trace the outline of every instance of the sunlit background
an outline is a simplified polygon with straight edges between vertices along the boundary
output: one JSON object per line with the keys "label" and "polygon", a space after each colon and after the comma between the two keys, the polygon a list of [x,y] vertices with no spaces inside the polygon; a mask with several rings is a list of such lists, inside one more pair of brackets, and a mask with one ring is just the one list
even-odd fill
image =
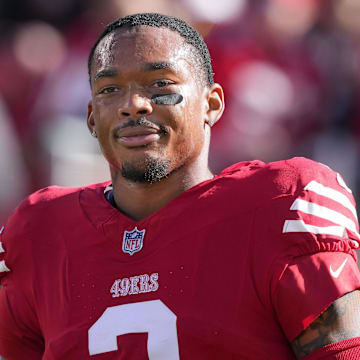
{"label": "sunlit background", "polygon": [[295,156],[306,156],[327,164],[342,173],[348,185],[354,189],[359,201],[360,187],[359,174],[360,96],[360,0],[131,0],[0,0],[0,221],[4,221],[11,211],[26,194],[50,184],[77,186],[109,179],[107,166],[100,153],[96,142],[90,135],[86,126],[86,111],[90,94],[87,76],[87,58],[90,47],[105,25],[118,17],[137,12],[159,12],[181,17],[197,28],[205,37],[212,55],[216,81],[225,87],[227,108],[223,119],[214,127],[211,152],[211,167],[216,172],[235,162],[254,159],[269,161]]}

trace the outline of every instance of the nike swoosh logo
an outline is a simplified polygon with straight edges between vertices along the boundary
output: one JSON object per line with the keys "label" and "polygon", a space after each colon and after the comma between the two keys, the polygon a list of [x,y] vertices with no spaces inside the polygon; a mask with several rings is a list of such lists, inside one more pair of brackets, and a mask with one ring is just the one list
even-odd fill
{"label": "nike swoosh logo", "polygon": [[337,270],[335,272],[332,268],[332,265],[330,265],[330,271],[331,275],[335,278],[338,278],[344,267],[348,259],[346,258]]}

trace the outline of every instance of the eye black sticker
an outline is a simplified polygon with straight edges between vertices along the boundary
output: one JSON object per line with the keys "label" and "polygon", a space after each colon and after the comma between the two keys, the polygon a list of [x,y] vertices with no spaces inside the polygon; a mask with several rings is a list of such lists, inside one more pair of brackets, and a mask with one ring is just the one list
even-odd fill
{"label": "eye black sticker", "polygon": [[180,94],[174,93],[170,93],[172,94],[157,94],[153,95],[151,99],[154,104],[159,105],[174,105],[178,104],[183,101],[183,96]]}

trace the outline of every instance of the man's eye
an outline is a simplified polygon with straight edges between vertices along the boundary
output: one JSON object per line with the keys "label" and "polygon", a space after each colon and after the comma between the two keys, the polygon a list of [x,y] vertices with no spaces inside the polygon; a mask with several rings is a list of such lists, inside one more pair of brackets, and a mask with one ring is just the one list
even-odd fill
{"label": "man's eye", "polygon": [[119,89],[118,88],[114,86],[108,86],[110,87],[106,87],[102,89],[97,93],[99,94],[107,94],[115,92]]}
{"label": "man's eye", "polygon": [[165,87],[172,84],[172,82],[168,80],[159,80],[154,83],[154,87],[159,87],[157,88]]}

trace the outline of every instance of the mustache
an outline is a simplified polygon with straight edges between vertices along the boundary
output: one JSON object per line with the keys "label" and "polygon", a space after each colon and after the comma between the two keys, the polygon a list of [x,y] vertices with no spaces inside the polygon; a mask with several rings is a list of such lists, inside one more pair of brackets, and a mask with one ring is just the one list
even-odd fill
{"label": "mustache", "polygon": [[129,119],[125,122],[116,128],[116,130],[120,130],[125,128],[132,127],[143,126],[153,128],[165,133],[167,133],[166,127],[160,124],[151,121],[144,117],[139,117],[141,118],[133,119]]}

